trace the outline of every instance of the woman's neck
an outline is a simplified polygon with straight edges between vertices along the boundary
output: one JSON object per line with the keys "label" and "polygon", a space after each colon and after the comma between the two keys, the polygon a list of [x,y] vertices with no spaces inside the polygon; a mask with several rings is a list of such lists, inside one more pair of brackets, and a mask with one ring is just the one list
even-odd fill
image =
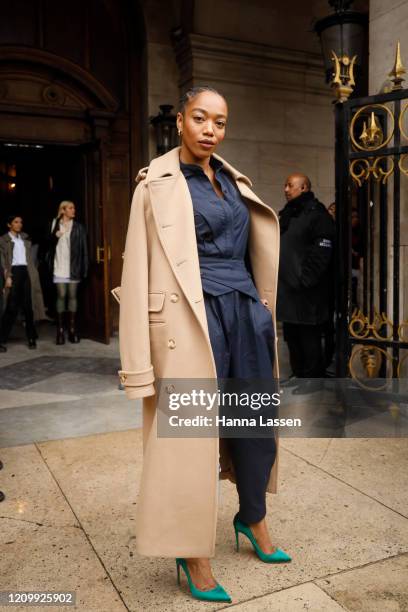
{"label": "woman's neck", "polygon": [[68,217],[65,215],[64,214],[62,220],[64,224],[65,224],[72,220],[72,218]]}
{"label": "woman's neck", "polygon": [[200,158],[193,155],[189,150],[182,146],[180,152],[180,160],[182,163],[198,165],[206,172],[210,169],[210,160],[211,156],[209,156],[204,158]]}

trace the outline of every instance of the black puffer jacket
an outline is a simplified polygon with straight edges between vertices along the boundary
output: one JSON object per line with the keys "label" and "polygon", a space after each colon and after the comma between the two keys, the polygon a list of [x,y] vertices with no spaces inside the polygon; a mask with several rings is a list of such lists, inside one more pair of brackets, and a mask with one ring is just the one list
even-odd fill
{"label": "black puffer jacket", "polygon": [[[82,224],[74,219],[70,237],[70,279],[79,281],[85,279],[88,273],[88,268],[89,264],[86,231]],[[47,263],[51,273],[53,273],[55,253],[59,238],[55,235],[59,228],[59,218],[53,227],[51,234],[50,247],[47,256]]]}
{"label": "black puffer jacket", "polygon": [[329,296],[329,272],[332,259],[335,233],[334,222],[323,204],[318,201],[311,191],[302,194],[289,202],[280,213],[281,239],[279,275],[277,302],[277,318],[282,321],[292,323],[317,325],[325,322],[328,318],[329,310],[328,306]]}

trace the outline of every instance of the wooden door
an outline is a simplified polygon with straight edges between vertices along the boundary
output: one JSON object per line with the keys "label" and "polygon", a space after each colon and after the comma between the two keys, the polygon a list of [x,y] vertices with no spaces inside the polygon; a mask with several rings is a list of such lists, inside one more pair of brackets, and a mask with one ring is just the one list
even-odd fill
{"label": "wooden door", "polygon": [[110,271],[111,249],[107,239],[106,222],[108,181],[107,172],[106,150],[102,141],[80,146],[79,167],[79,179],[82,187],[84,210],[84,217],[88,236],[89,266],[88,278],[84,285],[82,327],[82,332],[85,337],[108,344],[112,333],[110,283]]}

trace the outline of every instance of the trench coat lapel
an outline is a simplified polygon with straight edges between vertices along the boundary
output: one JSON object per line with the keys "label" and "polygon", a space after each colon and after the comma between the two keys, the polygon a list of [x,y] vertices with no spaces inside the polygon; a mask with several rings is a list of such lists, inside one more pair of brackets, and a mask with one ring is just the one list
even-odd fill
{"label": "trench coat lapel", "polygon": [[171,267],[185,295],[193,309],[199,317],[204,327],[206,327],[205,313],[202,307],[203,299],[199,264],[196,240],[192,200],[184,177],[180,170],[172,175],[150,180],[148,186],[154,218],[159,238]]}

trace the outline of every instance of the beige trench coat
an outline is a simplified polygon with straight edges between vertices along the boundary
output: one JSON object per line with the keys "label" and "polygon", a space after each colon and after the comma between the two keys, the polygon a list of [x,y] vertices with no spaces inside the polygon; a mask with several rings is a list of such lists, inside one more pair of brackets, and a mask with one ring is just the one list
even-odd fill
{"label": "beige trench coat", "polygon": [[[221,463],[221,477],[234,479],[229,459],[218,439],[167,438],[157,437],[157,416],[155,408],[155,380],[161,378],[216,378],[215,364],[210,343],[199,268],[192,203],[187,183],[179,167],[179,147],[152,161],[134,193],[128,229],[120,294],[120,348],[122,369],[119,373],[129,399],[143,398],[143,421],[144,461],[137,512],[137,551],[148,556],[209,557],[214,555],[216,532],[219,468]],[[248,206],[250,217],[249,251],[254,280],[261,299],[267,299],[276,329],[275,310],[279,255],[279,226],[276,214],[252,192],[250,180],[216,155],[222,161],[226,170],[231,174]],[[276,492],[277,459],[270,477],[268,491]],[[158,315],[162,323],[157,325]]]}

